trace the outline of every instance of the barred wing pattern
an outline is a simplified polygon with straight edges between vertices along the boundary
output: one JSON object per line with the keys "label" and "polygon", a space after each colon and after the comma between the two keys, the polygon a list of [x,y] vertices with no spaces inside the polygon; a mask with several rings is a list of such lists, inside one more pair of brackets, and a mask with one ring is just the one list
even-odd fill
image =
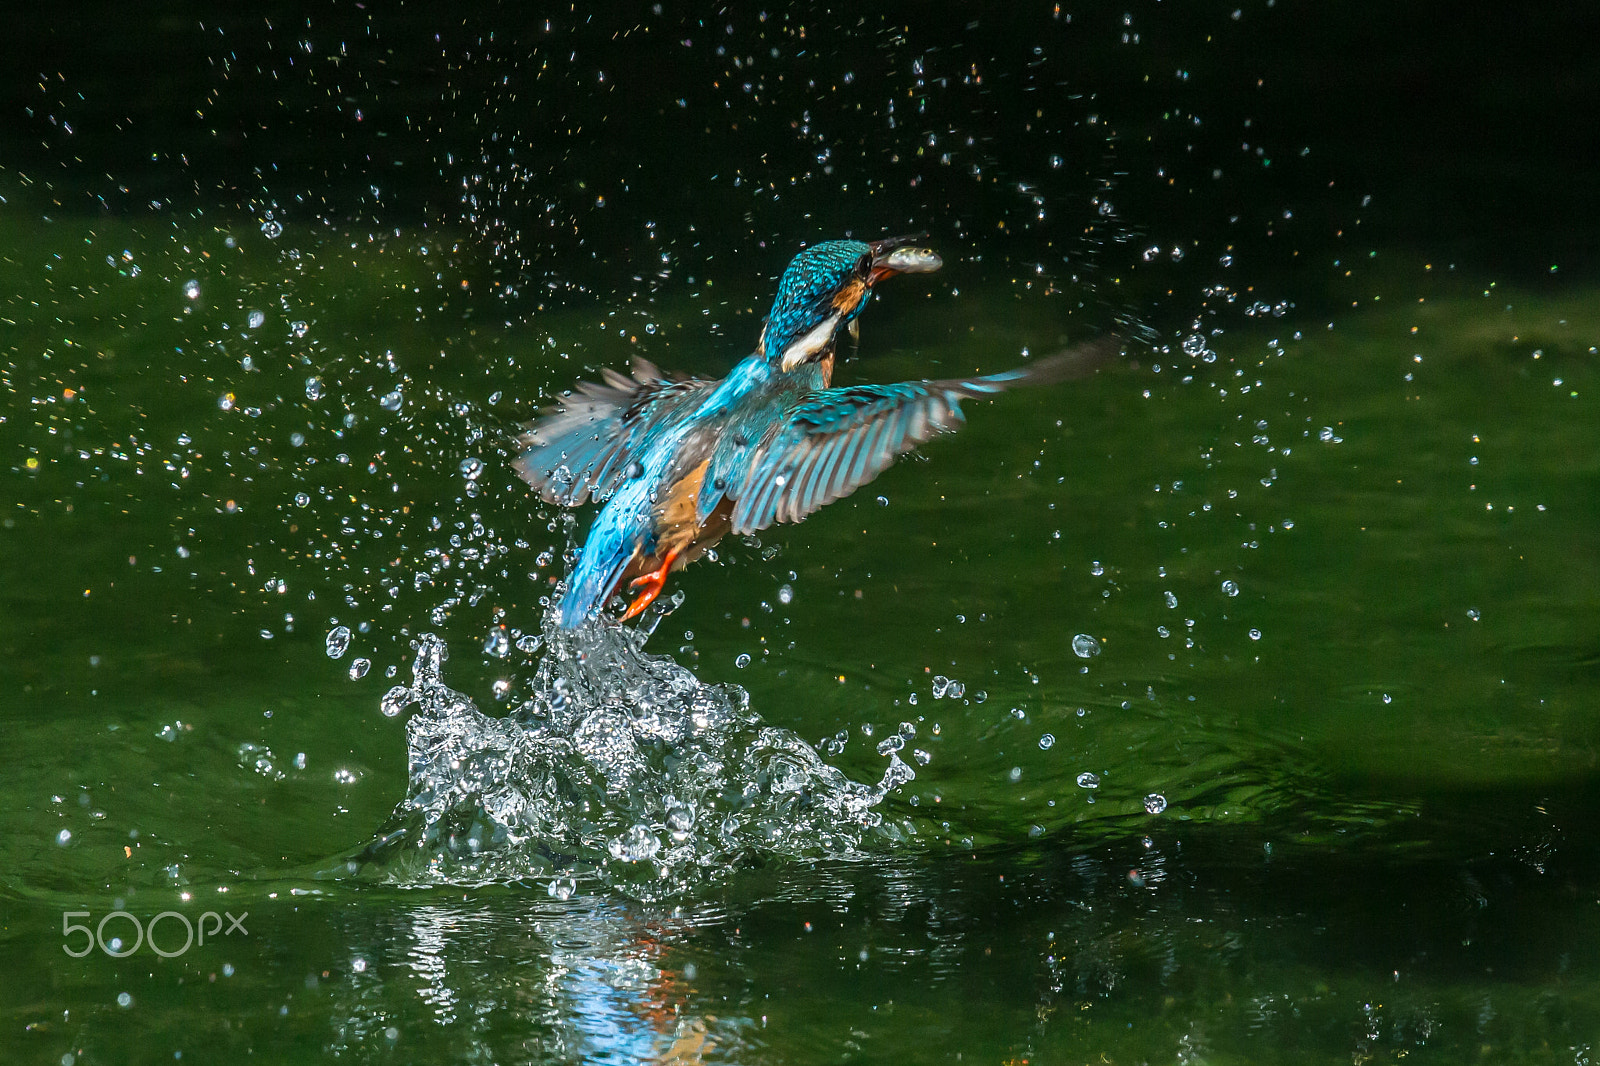
{"label": "barred wing pattern", "polygon": [[512,465],[545,501],[567,507],[578,507],[591,498],[600,502],[611,495],[656,429],[692,409],[716,382],[698,378],[668,378],[646,359],[635,358],[631,378],[608,368],[602,371],[605,384],[579,383],[572,394],[550,409],[517,441],[525,450]]}
{"label": "barred wing pattern", "polygon": [[794,409],[787,423],[758,453],[731,495],[736,501],[731,517],[733,533],[749,533],[779,522],[797,522],[819,508],[854,491],[888,467],[896,457],[941,433],[956,430],[965,421],[959,403],[964,399],[991,396],[1018,385],[1049,383],[1087,375],[1117,350],[1110,339],[1088,343],[1015,370],[973,378],[825,389]]}

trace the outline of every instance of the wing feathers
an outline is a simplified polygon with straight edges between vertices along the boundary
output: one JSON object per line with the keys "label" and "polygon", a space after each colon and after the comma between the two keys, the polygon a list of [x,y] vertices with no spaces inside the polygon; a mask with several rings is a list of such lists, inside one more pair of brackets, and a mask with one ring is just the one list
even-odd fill
{"label": "wing feathers", "polygon": [[696,405],[714,382],[696,378],[667,378],[648,360],[635,358],[630,377],[607,367],[600,372],[604,383],[585,382],[544,413],[517,442],[524,450],[513,464],[518,473],[547,501],[570,508],[611,496],[639,455],[652,430]]}
{"label": "wing feathers", "polygon": [[1089,375],[1118,350],[1114,338],[1104,338],[1038,360],[1022,368],[981,377],[821,390],[792,412],[787,423],[755,452],[745,474],[729,494],[736,502],[731,518],[734,533],[754,532],[776,522],[797,522],[818,508],[857,489],[888,467],[898,455],[964,423],[961,399],[992,396],[1018,385],[1051,383]]}

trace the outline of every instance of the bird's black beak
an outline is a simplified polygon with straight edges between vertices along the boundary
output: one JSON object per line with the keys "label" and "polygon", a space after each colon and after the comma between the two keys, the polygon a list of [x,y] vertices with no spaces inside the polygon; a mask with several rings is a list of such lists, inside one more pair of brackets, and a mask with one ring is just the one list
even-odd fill
{"label": "bird's black beak", "polygon": [[901,273],[932,273],[943,267],[943,260],[937,253],[921,244],[928,236],[924,233],[904,236],[887,238],[867,243],[872,255],[871,271],[867,280],[869,287],[886,277]]}

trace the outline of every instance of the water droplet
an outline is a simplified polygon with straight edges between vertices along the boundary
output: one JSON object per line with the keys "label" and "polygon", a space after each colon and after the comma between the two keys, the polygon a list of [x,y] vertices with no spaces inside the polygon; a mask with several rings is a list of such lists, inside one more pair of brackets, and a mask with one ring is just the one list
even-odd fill
{"label": "water droplet", "polygon": [[1083,772],[1078,775],[1076,779],[1076,784],[1080,787],[1086,789],[1094,789],[1098,788],[1100,781],[1099,776],[1091,772]]}
{"label": "water droplet", "polygon": [[323,384],[319,378],[315,377],[309,377],[305,383],[305,394],[308,399],[314,401],[320,399],[323,394]]}
{"label": "water droplet", "polygon": [[352,663],[349,669],[349,676],[351,680],[358,680],[366,675],[370,668],[371,664],[370,660],[363,658],[356,658]]}
{"label": "water droplet", "polygon": [[1146,796],[1143,801],[1146,812],[1153,815],[1162,813],[1167,808],[1167,800],[1160,794],[1153,793]]}
{"label": "water droplet", "polygon": [[1222,591],[1229,597],[1236,597],[1239,593],[1239,587],[1236,582],[1229,580],[1223,580],[1221,587]]}
{"label": "water droplet", "polygon": [[950,685],[950,680],[942,675],[935,675],[932,680],[932,694],[935,699],[943,698],[946,694]]}
{"label": "water droplet", "polygon": [[400,714],[403,709],[415,700],[415,696],[410,689],[404,686],[396,685],[391,688],[382,699],[380,705],[381,712],[388,717],[394,717]]}
{"label": "water droplet", "polygon": [[793,590],[791,585],[785,584],[780,587],[777,595],[780,603],[786,605],[791,604],[793,597]]}
{"label": "water droplet", "polygon": [[1048,750],[1055,745],[1056,739],[1052,734],[1046,733],[1041,736],[1038,743],[1041,750]]}
{"label": "water droplet", "polygon": [[1170,609],[1175,609],[1178,605],[1178,600],[1175,594],[1169,590],[1164,593],[1164,599],[1166,606]]}
{"label": "water droplet", "polygon": [[676,840],[680,842],[686,838],[693,827],[695,820],[694,812],[685,806],[677,806],[668,810],[666,818],[666,824]]}
{"label": "water droplet", "polygon": [[1020,766],[1015,766],[1010,769],[1009,774],[1008,775],[1011,782],[1019,782],[1023,772]]}
{"label": "water droplet", "polygon": [[248,315],[247,321],[249,329],[258,329],[265,323],[265,316],[263,312],[259,310],[251,310]]}
{"label": "water droplet", "polygon": [[1098,641],[1093,637],[1087,634],[1076,634],[1072,640],[1072,650],[1077,657],[1086,659],[1094,657],[1100,653],[1101,647]]}
{"label": "water droplet", "polygon": [[649,828],[642,824],[636,824],[621,835],[608,841],[608,850],[613,857],[624,861],[633,862],[646,861],[652,858],[659,852],[661,845],[659,840]]}
{"label": "water droplet", "polygon": [[735,658],[734,665],[738,668],[743,669],[749,665],[751,661],[751,656],[747,653],[741,653]]}
{"label": "water droplet", "polygon": [[1479,621],[1481,616],[1479,610],[1475,609],[1468,609],[1466,613],[1469,620],[1476,622]]}
{"label": "water droplet", "polygon": [[183,290],[186,297],[191,300],[197,300],[201,294],[200,282],[196,279],[191,279],[185,282]]}
{"label": "water droplet", "polygon": [[303,507],[308,505],[310,501],[310,498],[308,494],[302,491],[303,492],[298,492],[294,498],[297,505]]}
{"label": "water droplet", "polygon": [[390,411],[395,412],[401,409],[403,402],[403,397],[401,392],[397,389],[383,396],[380,401],[380,406]]}
{"label": "water droplet", "polygon": [[283,231],[282,225],[275,220],[269,219],[262,223],[261,228],[262,233],[268,240],[275,239],[281,235]]}
{"label": "water droplet", "polygon": [[71,843],[74,834],[68,829],[61,829],[56,836],[56,843],[60,846],[65,846]]}
{"label": "water droplet", "polygon": [[347,652],[351,639],[351,631],[347,626],[338,625],[327,634],[325,643],[327,655],[332,659],[339,659]]}
{"label": "water droplet", "polygon": [[297,320],[290,323],[290,333],[296,338],[303,338],[307,333],[309,328],[308,323],[302,320]]}
{"label": "water droplet", "polygon": [[1262,634],[1260,630],[1255,628],[1251,628],[1248,633],[1250,639],[1254,641],[1259,640]]}
{"label": "water droplet", "polygon": [[470,481],[475,480],[483,473],[484,465],[481,460],[475,457],[466,457],[459,463],[459,472]]}

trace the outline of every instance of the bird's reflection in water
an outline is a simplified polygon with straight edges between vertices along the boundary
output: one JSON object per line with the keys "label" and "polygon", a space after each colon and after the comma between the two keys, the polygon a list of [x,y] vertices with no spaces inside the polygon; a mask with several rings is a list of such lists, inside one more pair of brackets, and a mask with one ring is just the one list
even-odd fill
{"label": "bird's reflection in water", "polygon": [[[356,1052],[382,1042],[399,1043],[445,1061],[498,1061],[523,1055],[541,1062],[695,1064],[713,1049],[739,1043],[745,1021],[691,1013],[695,969],[683,944],[703,919],[692,915],[643,917],[622,901],[585,897],[568,901],[532,900],[509,891],[502,896],[429,903],[391,915],[392,926],[345,930],[347,942],[369,944],[357,969],[335,984],[337,1038],[330,1047]],[[419,999],[434,1025],[398,1032],[391,1019],[416,1018]]]}

